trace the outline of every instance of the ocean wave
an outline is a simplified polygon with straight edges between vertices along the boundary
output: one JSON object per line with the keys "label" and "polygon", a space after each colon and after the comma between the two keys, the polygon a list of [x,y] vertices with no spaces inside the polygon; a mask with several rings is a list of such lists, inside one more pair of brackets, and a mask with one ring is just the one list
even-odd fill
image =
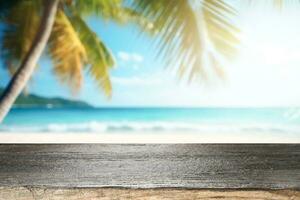
{"label": "ocean wave", "polygon": [[32,125],[2,125],[0,128],[0,132],[73,132],[82,132],[105,133],[122,132],[126,133],[135,132],[181,132],[214,133],[258,133],[262,132],[271,133],[300,133],[300,125],[291,125],[287,124],[283,125],[273,124],[259,124],[261,123],[253,124],[248,123],[246,124],[234,124],[230,123],[226,124],[210,123],[191,123],[169,122],[88,122],[86,123],[66,124],[62,124]]}

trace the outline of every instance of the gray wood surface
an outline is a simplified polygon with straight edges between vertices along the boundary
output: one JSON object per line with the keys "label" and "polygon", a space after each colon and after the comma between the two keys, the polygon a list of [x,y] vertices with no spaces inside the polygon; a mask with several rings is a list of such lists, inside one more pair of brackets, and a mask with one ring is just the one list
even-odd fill
{"label": "gray wood surface", "polygon": [[123,187],[144,188],[167,187],[200,188],[273,188],[300,189],[300,144],[246,145],[232,144],[139,144],[87,144],[25,145],[0,145],[0,186],[32,186],[69,187]]}

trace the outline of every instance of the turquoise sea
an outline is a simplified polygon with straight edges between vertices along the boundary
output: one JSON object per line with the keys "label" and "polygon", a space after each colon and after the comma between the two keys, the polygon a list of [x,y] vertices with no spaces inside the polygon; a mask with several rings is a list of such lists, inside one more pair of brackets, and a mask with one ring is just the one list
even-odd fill
{"label": "turquoise sea", "polygon": [[87,108],[83,109],[79,108],[15,108],[10,111],[8,116],[0,127],[0,132],[84,132],[105,133],[122,132],[126,133],[137,132],[174,132],[217,133],[227,132],[234,133],[249,133],[253,132],[258,133],[262,132],[273,133],[284,133],[299,134],[300,139],[300,108],[203,108]]}

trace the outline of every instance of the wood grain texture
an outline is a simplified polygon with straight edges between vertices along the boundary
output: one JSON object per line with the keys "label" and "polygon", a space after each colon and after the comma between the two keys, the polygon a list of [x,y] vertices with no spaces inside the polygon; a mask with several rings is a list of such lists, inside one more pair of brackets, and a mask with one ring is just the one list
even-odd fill
{"label": "wood grain texture", "polygon": [[72,144],[62,144],[60,145],[0,145],[0,186],[19,187],[25,186],[32,187],[116,187],[143,188],[158,188],[165,187],[215,189],[219,188],[270,189],[300,189],[300,145],[296,144],[292,145],[287,144],[283,145],[274,144],[270,145],[209,144]]}

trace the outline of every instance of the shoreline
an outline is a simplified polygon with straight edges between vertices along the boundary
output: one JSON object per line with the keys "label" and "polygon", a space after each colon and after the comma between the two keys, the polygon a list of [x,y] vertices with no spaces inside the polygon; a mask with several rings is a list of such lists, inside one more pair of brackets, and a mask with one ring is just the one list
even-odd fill
{"label": "shoreline", "polygon": [[59,188],[37,187],[0,187],[0,200],[5,199],[29,200],[40,199],[40,200],[47,199],[66,199],[66,200],[70,199],[74,200],[79,199],[151,199],[155,200],[162,199],[201,199],[264,199],[296,199],[300,198],[300,191],[288,189],[282,190],[262,190],[258,189],[256,190],[234,189],[193,189],[171,188],[140,189],[116,188]]}
{"label": "shoreline", "polygon": [[221,143],[219,144],[228,143],[242,143],[249,144],[256,143],[263,144],[267,143],[276,144],[300,144],[300,137],[294,134],[254,133],[245,134],[235,133],[230,134],[220,133],[185,133],[155,132],[141,132],[139,133],[124,133],[120,132],[106,133],[95,133],[87,132],[83,133],[59,132],[37,132],[31,133],[23,132],[25,133],[17,132],[0,132],[0,143],[4,144],[19,143],[68,143],[115,143],[119,144],[134,143],[164,143],[168,144],[177,143]]}

